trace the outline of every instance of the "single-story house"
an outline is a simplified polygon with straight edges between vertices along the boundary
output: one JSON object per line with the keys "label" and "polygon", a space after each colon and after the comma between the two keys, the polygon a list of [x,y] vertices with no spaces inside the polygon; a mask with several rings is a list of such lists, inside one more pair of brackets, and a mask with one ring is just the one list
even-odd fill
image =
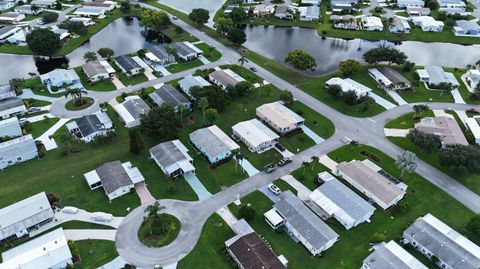
{"label": "single-story house", "polygon": [[70,32],[69,34],[68,30],[61,28],[56,27],[58,26],[52,26],[51,29],[51,31],[58,35],[61,42],[62,41],[63,41],[70,36]]}
{"label": "single-story house", "polygon": [[100,61],[93,61],[85,63],[82,67],[82,70],[89,80],[89,81],[94,82],[102,80],[108,78],[114,77],[116,72],[114,68],[107,62],[109,61],[102,60]]}
{"label": "single-story house", "polygon": [[191,43],[187,41],[183,41],[185,42],[176,42],[169,45],[174,48],[176,52],[177,56],[185,61],[188,61],[193,60],[203,55],[203,51],[201,50]]}
{"label": "single-story house", "polygon": [[390,67],[378,67],[376,68],[372,68],[368,69],[369,75],[378,83],[380,87],[386,90],[395,90],[395,91],[407,89],[411,87],[411,83],[404,76],[394,69]]}
{"label": "single-story house", "polygon": [[46,194],[42,192],[0,209],[0,243],[9,241],[28,235],[31,230],[39,227],[53,220],[54,214]]}
{"label": "single-story house", "polygon": [[379,167],[367,159],[362,161],[357,160],[353,160],[349,162],[341,162],[336,167],[336,175],[341,177],[363,194],[374,201],[380,207],[385,210],[399,202],[405,196],[407,186],[403,183],[390,176]]}
{"label": "single-story house", "polygon": [[258,234],[254,232],[244,235],[236,235],[225,242],[226,249],[229,254],[238,265],[238,268],[251,269],[285,269],[287,268],[272,250]]}
{"label": "single-story house", "polygon": [[473,135],[475,139],[475,143],[478,145],[480,145],[480,117],[476,116],[478,117],[469,118],[466,118],[466,125]]}
{"label": "single-story house", "polygon": [[31,28],[27,27],[19,28],[21,27],[16,27],[6,39],[5,41],[11,44],[14,44],[20,46],[25,46],[27,45],[26,41],[26,37],[27,35],[31,30]]}
{"label": "single-story house", "polygon": [[113,125],[107,113],[99,111],[90,115],[86,115],[80,118],[74,119],[73,121],[66,124],[66,128],[73,137],[86,143],[92,142],[96,137],[101,136],[105,136],[109,132],[114,131]]}
{"label": "single-story house", "polygon": [[149,150],[151,157],[168,177],[173,178],[189,173],[195,173],[195,168],[193,165],[193,158],[188,155],[188,149],[184,146],[180,140],[173,140],[158,144]]}
{"label": "single-story house", "polygon": [[279,136],[274,132],[266,126],[256,119],[251,119],[251,120],[240,122],[232,126],[233,135],[240,140],[247,146],[250,151],[254,152],[261,153],[273,147],[275,143],[279,140]]}
{"label": "single-story house", "polygon": [[21,136],[22,136],[22,129],[19,122],[17,117],[12,117],[4,120],[0,120],[0,138],[6,138],[4,137],[13,138]]}
{"label": "single-story house", "polygon": [[2,11],[10,9],[14,7],[15,5],[15,3],[14,2],[4,1],[0,1],[0,11]]}
{"label": "single-story house", "polygon": [[322,1],[320,0],[301,0],[301,4],[304,5],[308,5],[306,6],[310,5],[319,7]]}
{"label": "single-story house", "polygon": [[215,125],[205,128],[199,129],[189,134],[190,141],[200,153],[204,155],[207,160],[212,164],[216,164],[231,157],[232,157],[233,153],[239,150],[240,146],[237,144],[217,126]]}
{"label": "single-story house", "polygon": [[403,232],[402,241],[409,244],[414,248],[436,264],[439,268],[452,268],[473,269],[480,268],[480,247],[434,216],[429,213],[419,218]]}
{"label": "single-story house", "polygon": [[129,162],[122,163],[118,160],[116,161],[108,162],[104,164],[96,169],[84,174],[84,176],[90,189],[93,190],[102,187],[104,190],[110,201],[129,193],[135,184],[146,181],[140,171]]}
{"label": "single-story house", "polygon": [[8,84],[4,85],[0,85],[0,100],[8,99],[11,98],[16,97],[16,93],[14,89]]}
{"label": "single-story house", "polygon": [[231,4],[227,6],[224,10],[224,15],[229,16],[232,12],[234,8],[238,8],[240,6],[237,4]]}
{"label": "single-story house", "polygon": [[407,14],[411,17],[420,16],[428,16],[431,12],[432,11],[428,8],[418,7],[407,7],[406,12],[407,10]]}
{"label": "single-story house", "polygon": [[480,36],[480,26],[476,21],[458,20],[457,20],[454,27],[453,28],[455,35],[460,36],[469,36],[476,37]]}
{"label": "single-story house", "polygon": [[407,19],[405,18],[396,16],[396,17],[393,18],[393,21],[389,27],[389,31],[395,33],[410,33],[411,29]]}
{"label": "single-story house", "polygon": [[150,50],[145,54],[145,58],[152,63],[157,64],[161,64],[159,65],[165,66],[169,64],[175,63],[175,57],[167,52],[165,48],[161,46],[154,46],[148,49]]}
{"label": "single-story house", "polygon": [[341,88],[343,93],[344,92],[352,91],[356,92],[356,93],[358,97],[362,97],[367,95],[369,95],[367,94],[373,90],[349,78],[345,79],[337,77],[333,77],[326,82],[326,87],[333,85],[339,85]]}
{"label": "single-story house", "polygon": [[358,4],[359,1],[357,0],[332,0],[331,3],[332,5],[337,4],[347,4],[354,5]]}
{"label": "single-story house", "polygon": [[331,15],[329,18],[332,23],[334,28],[348,30],[356,30],[358,29],[358,25],[355,16],[351,15]]}
{"label": "single-story house", "polygon": [[404,249],[397,243],[392,240],[387,243],[382,242],[373,246],[373,251],[368,257],[363,260],[362,269],[429,269],[424,265],[412,255]]}
{"label": "single-story house", "polygon": [[457,89],[460,85],[454,74],[449,72],[445,72],[442,67],[430,65],[428,65],[423,68],[416,71],[419,76],[419,80],[422,82],[427,83],[429,87],[434,88],[438,85],[442,83],[450,83],[454,89]]}
{"label": "single-story house", "polygon": [[90,26],[95,24],[94,20],[92,18],[76,17],[71,17],[73,18],[69,18],[68,21],[75,22],[80,22],[84,25],[82,26]]}
{"label": "single-story house", "polygon": [[480,70],[476,69],[469,69],[464,76],[465,80],[470,88],[473,90],[476,89],[480,82]]}
{"label": "single-story house", "polygon": [[300,21],[318,21],[320,17],[320,8],[317,6],[308,6],[306,7],[299,7],[298,9],[300,13]]}
{"label": "single-story house", "polygon": [[34,5],[41,8],[48,9],[55,7],[57,1],[55,0],[34,0],[30,2],[30,5]]}
{"label": "single-story house", "polygon": [[179,105],[183,104],[187,110],[191,110],[192,106],[191,107],[191,102],[171,85],[169,84],[158,84],[154,86],[155,91],[149,94],[150,99],[158,106],[165,104],[170,106],[174,108],[176,112],[179,112]]}
{"label": "single-story house", "polygon": [[452,118],[444,116],[437,117],[427,117],[423,118],[420,122],[415,125],[415,129],[423,133],[432,134],[436,135],[440,137],[444,146],[449,145],[453,145],[458,144],[463,145],[467,145],[469,144],[456,120]]}
{"label": "single-story house", "polygon": [[70,265],[73,265],[71,250],[68,245],[68,241],[62,228],[54,230],[8,250],[2,253],[2,264],[0,264],[0,268],[9,269],[19,268],[26,269],[53,268],[52,269],[66,268]]}
{"label": "single-story house", "polygon": [[281,134],[285,134],[295,130],[302,127],[304,124],[305,119],[300,116],[279,102],[273,102],[271,103],[264,104],[256,108],[256,115],[263,121],[267,123],[278,132]]}
{"label": "single-story house", "polygon": [[22,115],[26,112],[26,108],[22,99],[18,97],[14,97],[12,98],[4,99],[0,101],[0,119],[5,119],[14,116],[18,115]]}
{"label": "single-story house", "polygon": [[56,69],[49,72],[39,76],[43,84],[55,87],[62,87],[75,84],[80,82],[80,78],[76,72],[72,69],[67,70],[65,69]]}
{"label": "single-story house", "polygon": [[272,14],[274,9],[273,5],[257,4],[259,5],[256,5],[253,11],[253,13],[254,17],[259,18]]}
{"label": "single-story house", "polygon": [[340,14],[351,13],[353,10],[354,9],[352,4],[348,3],[336,3],[332,2],[331,6],[331,10],[333,14]]}
{"label": "single-story house", "polygon": [[279,200],[273,206],[273,208],[276,212],[284,221],[283,221],[286,232],[292,237],[298,239],[308,250],[314,256],[319,255],[332,246],[338,239],[338,234],[326,224],[312,211],[294,194],[289,189],[279,195]]}
{"label": "single-story house", "polygon": [[319,174],[319,178],[325,182],[310,194],[309,198],[330,216],[332,216],[348,230],[364,222],[369,221],[375,210],[375,208],[349,188],[344,185],[337,179],[327,172],[323,172]]}
{"label": "single-story house", "polygon": [[38,157],[38,150],[35,142],[31,134],[26,135],[22,136],[0,143],[0,170],[10,166],[33,159]]}
{"label": "single-story house", "polygon": [[229,86],[234,86],[238,83],[246,80],[231,70],[229,69],[224,69],[222,70],[216,70],[213,72],[209,74],[209,80],[224,90]]}
{"label": "single-story house", "polygon": [[288,6],[284,5],[278,5],[275,10],[274,16],[279,19],[286,20],[293,20],[293,14],[291,14],[291,13]]}
{"label": "single-story house", "polygon": [[12,26],[4,26],[0,28],[0,42],[5,42],[7,39],[8,38],[13,35],[17,32],[21,30],[21,28],[20,27]]}
{"label": "single-story house", "polygon": [[383,31],[383,24],[381,18],[373,16],[362,16],[361,19],[362,29],[368,31]]}
{"label": "single-story house", "polygon": [[127,96],[124,102],[120,104],[114,106],[114,109],[121,118],[127,128],[131,128],[140,125],[141,121],[141,116],[146,115],[151,111],[150,107],[146,104],[144,100],[137,95],[133,96]]}
{"label": "single-story house", "polygon": [[425,6],[425,4],[424,0],[397,0],[397,6],[400,8],[416,7],[421,8]]}
{"label": "single-story house", "polygon": [[415,26],[419,27],[425,32],[442,32],[443,30],[444,24],[442,21],[438,21],[433,18],[434,17],[428,16],[414,16],[413,18],[412,16],[412,21]]}
{"label": "single-story house", "polygon": [[438,0],[439,7],[439,11],[445,12],[448,14],[458,14],[463,15],[465,16],[469,14],[466,10],[466,5],[464,1],[460,0]]}
{"label": "single-story house", "polygon": [[25,14],[18,13],[14,12],[9,12],[5,13],[1,13],[0,16],[0,22],[5,23],[16,24],[25,19]]}
{"label": "single-story house", "polygon": [[15,7],[14,12],[21,13],[19,14],[32,15],[37,15],[42,12],[44,11],[44,9],[39,7],[37,8],[39,9],[32,9],[32,5],[21,5],[23,6],[19,6]]}
{"label": "single-story house", "polygon": [[108,10],[109,9],[102,7],[89,6],[85,7],[81,7],[76,9],[73,14],[77,16],[95,18],[103,18]]}
{"label": "single-story house", "polygon": [[82,5],[86,7],[98,7],[106,9],[108,11],[113,11],[116,7],[116,3],[111,1],[106,1],[102,2],[83,2],[83,4]]}
{"label": "single-story house", "polygon": [[194,99],[194,98],[190,92],[191,87],[202,87],[211,86],[211,84],[201,76],[196,76],[188,75],[179,81],[179,86],[182,91],[188,96],[192,99]]}
{"label": "single-story house", "polygon": [[129,55],[123,55],[121,56],[115,57],[114,61],[116,65],[120,68],[122,72],[128,76],[136,75],[144,72],[144,69]]}

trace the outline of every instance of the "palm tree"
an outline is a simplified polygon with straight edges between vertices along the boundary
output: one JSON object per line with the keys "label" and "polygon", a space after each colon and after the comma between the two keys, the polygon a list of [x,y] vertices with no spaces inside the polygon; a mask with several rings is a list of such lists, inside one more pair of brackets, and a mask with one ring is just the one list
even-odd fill
{"label": "palm tree", "polygon": [[239,163],[241,164],[242,172],[244,172],[243,161],[245,158],[241,152],[237,152],[236,154],[236,158]]}
{"label": "palm tree", "polygon": [[303,163],[302,161],[303,173],[302,172],[303,176],[305,176],[306,168],[308,167],[309,163],[310,162],[304,161]]}
{"label": "palm tree", "polygon": [[160,211],[164,209],[165,209],[165,207],[160,205],[158,201],[157,201],[153,204],[148,206],[144,211],[148,213],[146,217],[144,217],[144,221],[146,221],[149,229],[149,233],[153,235],[153,228],[155,225],[159,225],[162,227],[160,231],[164,232],[166,231],[165,226],[163,220],[164,219],[160,217],[159,212]]}
{"label": "palm tree", "polygon": [[183,128],[183,112],[186,111],[187,108],[186,108],[185,104],[182,103],[178,105],[177,108],[177,109],[180,114],[181,124]]}
{"label": "palm tree", "polygon": [[249,62],[247,58],[242,55],[238,60],[238,62],[242,68],[242,71],[241,71],[243,74],[243,68],[244,64]]}
{"label": "palm tree", "polygon": [[205,123],[205,110],[209,107],[209,103],[207,98],[206,97],[201,97],[198,101],[197,103],[198,107],[202,110],[202,120],[203,126]]}
{"label": "palm tree", "polygon": [[312,163],[312,172],[314,168],[317,162],[318,164],[319,160],[319,157],[315,155],[311,157]]}
{"label": "palm tree", "polygon": [[243,157],[244,158],[242,154],[240,153],[242,152],[236,152],[234,155],[234,156],[236,160],[235,164],[236,166],[235,165],[236,170],[235,170],[237,174],[237,167],[240,162],[243,161]]}
{"label": "palm tree", "polygon": [[64,94],[65,98],[69,98],[67,97],[70,96],[72,97],[75,104],[76,105],[81,105],[83,104],[83,100],[82,96],[83,94],[87,94],[87,92],[85,89],[77,88],[68,88],[65,92]]}

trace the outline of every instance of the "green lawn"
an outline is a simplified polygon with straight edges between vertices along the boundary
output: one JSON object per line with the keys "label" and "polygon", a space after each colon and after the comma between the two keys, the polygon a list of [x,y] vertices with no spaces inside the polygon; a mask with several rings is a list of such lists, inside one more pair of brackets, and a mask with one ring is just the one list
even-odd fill
{"label": "green lawn", "polygon": [[115,85],[113,83],[110,78],[105,78],[104,80],[96,82],[91,83],[83,71],[81,65],[80,67],[73,68],[79,76],[81,80],[81,84],[83,85],[86,90],[93,91],[115,91],[116,89]]}
{"label": "green lawn", "polygon": [[239,75],[246,80],[253,84],[263,82],[263,78],[262,78],[250,70],[240,66],[236,64],[229,64],[231,65],[226,65],[220,66],[220,68],[225,69],[231,69],[231,70]]}
{"label": "green lawn", "polygon": [[31,132],[33,138],[37,138],[47,131],[50,128],[61,119],[57,118],[48,118],[40,121],[36,122],[30,124],[32,129]]}
{"label": "green lawn", "polygon": [[187,70],[197,67],[201,66],[204,64],[198,59],[194,59],[196,60],[193,60],[185,62],[178,62],[175,64],[170,65],[166,67],[167,70],[172,73],[176,73]]}
{"label": "green lawn", "polygon": [[385,128],[402,129],[407,129],[414,128],[416,123],[420,122],[421,118],[426,117],[433,117],[434,115],[433,111],[432,110],[428,110],[421,115],[415,119],[414,118],[414,112],[411,112],[403,115],[393,120],[392,120],[385,125]]}
{"label": "green lawn", "polygon": [[76,105],[74,100],[73,99],[68,101],[65,105],[65,107],[67,110],[74,111],[82,110],[89,107],[94,104],[94,99],[93,99],[89,97],[82,97],[83,101],[83,104],[79,105]]}
{"label": "green lawn", "polygon": [[25,89],[30,88],[34,94],[52,97],[64,97],[64,93],[59,93],[53,94],[49,92],[46,86],[42,84],[39,76],[36,76],[31,78],[23,80],[22,84],[22,88]]}
{"label": "green lawn", "polygon": [[219,51],[213,48],[213,49],[211,52],[209,48],[212,47],[208,44],[204,43],[199,43],[194,45],[200,49],[204,52],[204,55],[209,61],[214,62],[220,59],[222,55]]}
{"label": "green lawn", "polygon": [[365,65],[360,68],[355,74],[350,77],[351,79],[372,89],[373,92],[381,97],[394,104],[397,104],[392,97],[390,97],[386,91],[378,87],[378,85],[374,79],[368,74],[368,69],[373,67],[375,66]]}
{"label": "green lawn", "polygon": [[33,99],[25,99],[24,102],[27,109],[31,107],[40,107],[47,106],[51,104],[50,102],[41,100]]}
{"label": "green lawn", "polygon": [[167,226],[165,233],[161,234],[155,234],[155,232],[151,233],[148,227],[148,220],[144,220],[141,225],[138,231],[138,237],[141,242],[148,246],[153,247],[160,247],[165,246],[169,244],[174,241],[180,231],[181,227],[181,223],[177,218],[171,215],[167,214],[163,214],[164,222],[168,224],[164,225]]}
{"label": "green lawn", "polygon": [[115,242],[111,241],[103,240],[83,240],[79,241],[75,241],[80,251],[80,255],[81,261],[75,264],[73,268],[83,269],[87,269],[96,268],[105,264],[111,261],[116,258],[118,254],[115,247]]}
{"label": "green lawn", "polygon": [[183,31],[177,31],[177,26],[171,25],[173,26],[171,26],[164,30],[162,30],[162,33],[169,37],[172,41],[173,42],[178,42],[185,41],[194,42],[198,41],[198,38],[197,38],[184,30],[181,28],[179,28]]}
{"label": "green lawn", "polygon": [[144,82],[148,81],[148,79],[145,74],[141,73],[136,75],[128,76],[122,72],[120,68],[118,67],[114,61],[110,61],[111,66],[116,70],[116,75],[117,77],[125,86],[138,84]]}

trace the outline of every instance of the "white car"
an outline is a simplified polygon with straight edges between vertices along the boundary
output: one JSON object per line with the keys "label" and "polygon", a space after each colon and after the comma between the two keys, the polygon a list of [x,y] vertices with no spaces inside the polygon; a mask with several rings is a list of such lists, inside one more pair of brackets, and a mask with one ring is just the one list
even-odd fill
{"label": "white car", "polygon": [[36,23],[39,25],[44,25],[45,23],[45,21],[44,23],[42,19],[37,19]]}
{"label": "white car", "polygon": [[278,186],[277,186],[274,184],[269,184],[268,187],[269,190],[275,194],[278,195],[283,192],[281,190]]}

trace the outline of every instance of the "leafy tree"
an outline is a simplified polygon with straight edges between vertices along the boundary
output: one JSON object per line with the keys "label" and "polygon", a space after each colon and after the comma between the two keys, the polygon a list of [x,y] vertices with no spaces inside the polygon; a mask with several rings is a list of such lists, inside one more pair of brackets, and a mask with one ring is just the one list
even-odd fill
{"label": "leafy tree", "polygon": [[384,233],[377,232],[373,234],[370,238],[369,242],[372,243],[377,243],[384,242],[386,239],[386,237]]}
{"label": "leafy tree", "polygon": [[311,71],[315,70],[317,66],[315,58],[306,52],[307,51],[297,49],[297,50],[290,51],[284,61],[290,64],[295,68],[299,70],[305,71],[306,70],[311,70]]}
{"label": "leafy tree", "polygon": [[233,43],[237,45],[240,45],[246,42],[246,34],[240,29],[233,27],[231,28],[230,28],[227,34],[227,39]]}
{"label": "leafy tree", "polygon": [[127,14],[131,12],[131,4],[127,1],[121,1],[120,4],[120,10],[123,12],[121,13]]}
{"label": "leafy tree", "polygon": [[42,21],[47,24],[50,23],[54,22],[58,20],[59,14],[55,12],[45,11],[42,15]]}
{"label": "leafy tree", "polygon": [[255,217],[255,211],[251,206],[247,205],[242,205],[239,210],[239,214],[241,218],[245,219],[246,221],[250,221],[254,219]]}
{"label": "leafy tree", "polygon": [[415,118],[420,116],[424,114],[423,113],[429,110],[430,109],[428,105],[422,104],[418,104],[420,105],[414,105],[412,108],[414,112],[414,116],[413,117]]}
{"label": "leafy tree", "polygon": [[399,65],[404,64],[407,59],[407,56],[402,52],[395,48],[385,47],[378,47],[380,48],[375,48],[371,49],[364,54],[363,57],[366,62],[370,64],[377,64],[381,62],[385,62],[389,65],[393,63],[397,64]]}
{"label": "leafy tree", "polygon": [[202,97],[197,101],[197,105],[202,111],[202,123],[205,124],[205,112],[206,110],[209,106],[208,99],[206,97]]}
{"label": "leafy tree", "polygon": [[461,173],[480,173],[480,150],[474,146],[468,145],[469,146],[461,145],[448,145],[444,148],[440,149],[439,154],[439,159],[440,165],[449,167]]}
{"label": "leafy tree", "polygon": [[98,60],[98,58],[95,52],[89,51],[91,52],[86,52],[83,57],[86,62],[89,62]]}
{"label": "leafy tree", "polygon": [[109,59],[114,56],[114,52],[113,49],[109,48],[99,48],[97,52],[102,58]]}
{"label": "leafy tree", "polygon": [[157,137],[161,139],[171,139],[175,138],[181,125],[181,123],[173,107],[164,104],[163,106],[153,108],[148,114],[141,117],[141,123],[140,127],[141,131],[149,135]]}
{"label": "leafy tree", "polygon": [[340,97],[342,94],[342,87],[340,85],[336,84],[331,84],[326,87],[327,93],[335,97]]}
{"label": "leafy tree", "polygon": [[79,88],[67,88],[65,92],[64,93],[65,98],[69,98],[67,97],[70,96],[73,98],[75,105],[79,106],[83,104],[84,104],[83,95],[88,93],[87,92],[87,91],[83,89]]}
{"label": "leafy tree", "polygon": [[194,96],[196,100],[198,100],[202,97],[205,97],[208,101],[209,107],[217,109],[217,111],[222,111],[230,102],[230,95],[225,91],[218,88],[214,86],[207,86],[202,88],[198,87],[193,87],[189,90],[193,97]]}
{"label": "leafy tree", "polygon": [[236,92],[238,96],[243,96],[251,93],[253,89],[253,85],[248,81],[242,81],[238,83],[234,86]]}
{"label": "leafy tree", "polygon": [[350,90],[341,94],[341,95],[343,102],[350,106],[353,106],[357,104],[359,99],[357,95],[356,91],[352,90]]}
{"label": "leafy tree", "polygon": [[210,17],[209,15],[209,11],[201,8],[197,8],[192,10],[188,17],[189,17],[189,19],[199,24],[203,24],[207,23]]}
{"label": "leafy tree", "polygon": [[478,84],[471,95],[470,96],[469,98],[474,101],[476,101],[480,100],[480,84]]}
{"label": "leafy tree", "polygon": [[339,69],[343,76],[345,77],[350,76],[356,73],[360,67],[360,63],[358,61],[351,59],[347,59],[349,60],[341,61],[339,64]]}
{"label": "leafy tree", "polygon": [[431,85],[431,87],[435,88],[444,92],[451,92],[453,89],[453,85],[450,83],[445,82],[441,82],[441,83],[435,85]]}
{"label": "leafy tree", "polygon": [[205,111],[205,118],[208,124],[211,125],[212,125],[218,120],[219,116],[219,115],[216,109],[212,108],[210,108]]}
{"label": "leafy tree", "polygon": [[26,37],[26,41],[30,50],[37,54],[42,55],[50,55],[56,52],[61,46],[59,35],[46,28],[36,28],[29,33]]}
{"label": "leafy tree", "polygon": [[58,10],[62,10],[62,6],[63,7],[61,2],[59,1],[57,1],[55,5],[55,9]]}
{"label": "leafy tree", "polygon": [[129,130],[130,148],[130,152],[136,155],[140,154],[143,148],[143,142],[142,142],[140,134],[137,128],[133,128]]}
{"label": "leafy tree", "polygon": [[437,10],[439,7],[439,5],[437,1],[435,0],[426,0],[425,2],[425,6],[429,8],[433,11],[433,10]]}
{"label": "leafy tree", "polygon": [[233,28],[233,22],[231,18],[221,17],[217,19],[217,20],[215,23],[215,27],[217,32],[224,35],[228,33],[231,28]]}
{"label": "leafy tree", "polygon": [[467,222],[466,229],[471,233],[476,236],[479,236],[480,234],[480,214],[475,214],[475,215],[471,217],[469,221]]}
{"label": "leafy tree", "polygon": [[405,64],[404,62],[402,70],[406,72],[410,72],[415,67],[415,63],[409,61],[405,61]]}
{"label": "leafy tree", "polygon": [[293,103],[294,100],[293,95],[290,91],[286,90],[283,90],[280,94],[279,96],[280,100],[284,102],[287,106]]}
{"label": "leafy tree", "polygon": [[401,155],[397,156],[397,158],[395,162],[396,167],[401,170],[401,173],[400,178],[402,178],[405,172],[410,173],[414,173],[418,165],[416,161],[417,161],[417,157],[415,153],[408,151],[404,151]]}
{"label": "leafy tree", "polygon": [[372,97],[368,96],[366,96],[361,99],[362,100],[360,104],[361,108],[361,110],[365,112],[369,110],[375,103],[375,101]]}
{"label": "leafy tree", "polygon": [[153,205],[149,205],[145,210],[146,213],[147,211],[147,215],[148,216],[144,217],[144,221],[148,224],[147,225],[150,235],[161,235],[167,233],[170,226],[170,223],[167,221],[166,214],[160,214],[158,213],[166,207],[161,206],[157,200]]}
{"label": "leafy tree", "polygon": [[233,8],[231,13],[230,16],[233,22],[236,23],[242,22],[243,20],[247,19],[248,16],[244,9],[240,7],[235,7],[237,8]]}
{"label": "leafy tree", "polygon": [[438,149],[442,146],[442,142],[440,137],[436,135],[432,134],[427,134],[417,130],[418,129],[413,129],[415,130],[411,130],[407,135],[407,138],[413,143],[418,146],[423,150],[428,153],[432,152],[434,150]]}
{"label": "leafy tree", "polygon": [[140,25],[146,29],[150,29],[156,31],[160,31],[171,25],[171,23],[170,19],[166,13],[162,11],[150,9],[146,9],[142,11],[140,21]]}

